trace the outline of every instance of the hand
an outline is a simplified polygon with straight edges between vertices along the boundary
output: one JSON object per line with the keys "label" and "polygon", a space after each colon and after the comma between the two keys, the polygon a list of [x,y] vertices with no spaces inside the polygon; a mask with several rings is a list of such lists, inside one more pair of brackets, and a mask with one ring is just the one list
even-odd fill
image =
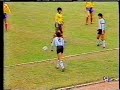
{"label": "hand", "polygon": [[53,51],[53,46],[51,46],[51,51]]}
{"label": "hand", "polygon": [[55,27],[58,27],[58,23],[55,23]]}
{"label": "hand", "polygon": [[53,51],[53,49],[50,50]]}

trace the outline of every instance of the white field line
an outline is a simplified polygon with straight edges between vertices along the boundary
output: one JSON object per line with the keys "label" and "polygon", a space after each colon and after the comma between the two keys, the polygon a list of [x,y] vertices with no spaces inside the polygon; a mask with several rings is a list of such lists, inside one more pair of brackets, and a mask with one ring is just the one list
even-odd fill
{"label": "white field line", "polygon": [[68,90],[66,89],[71,90],[73,88],[77,88],[86,86],[93,85],[97,84],[104,83],[104,81],[99,81],[97,82],[93,82],[84,84],[71,86],[62,88],[56,89],[57,90]]}
{"label": "white field line", "polygon": [[[84,53],[71,55],[65,56],[65,58],[78,56],[83,55],[96,53],[108,51],[117,50],[120,48],[114,48],[112,49],[107,49],[99,51],[96,51]],[[54,59],[49,59],[38,61],[31,62],[18,64],[14,65],[6,66],[3,67],[7,68],[11,67],[24,65],[37,63],[49,61],[58,59],[56,58],[52,58]]]}
{"label": "white field line", "polygon": [[[101,80],[103,81],[92,82],[84,84],[71,86],[67,87],[59,88],[60,89],[55,89],[56,90],[72,90],[74,88],[78,88],[86,86],[95,85],[96,84],[105,83],[105,81]],[[120,81],[116,79],[115,81],[111,81],[113,82]],[[53,89],[53,90],[54,90],[54,89]]]}

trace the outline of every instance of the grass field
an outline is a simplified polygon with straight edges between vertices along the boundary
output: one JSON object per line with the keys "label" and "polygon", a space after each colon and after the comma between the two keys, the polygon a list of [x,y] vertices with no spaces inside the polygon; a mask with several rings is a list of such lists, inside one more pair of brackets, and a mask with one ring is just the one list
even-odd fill
{"label": "grass field", "polygon": [[[40,61],[48,59],[56,58],[56,52],[44,51],[41,49],[45,45],[49,47],[54,31],[54,17],[56,13],[56,8],[60,6],[63,10],[65,18],[65,23],[64,27],[65,37],[67,42],[67,46],[65,50],[65,56],[90,52],[104,50],[100,47],[96,47],[96,32],[98,26],[97,19],[97,15],[100,11],[104,16],[107,22],[107,43],[109,49],[118,48],[119,32],[118,34],[119,29],[118,24],[118,4],[114,2],[110,3],[95,3],[96,7],[95,23],[91,25],[86,26],[85,23],[85,6],[84,8],[85,3],[71,3],[67,2],[67,3],[63,2],[57,3],[59,2],[53,3],[35,3],[31,2],[27,3],[23,2],[15,3],[10,2],[9,5],[11,7],[12,15],[10,18],[11,28],[9,32],[4,32],[5,42],[5,60],[4,65],[9,66],[23,63],[27,63],[36,61]],[[64,59],[68,66],[68,69],[63,73],[55,69],[53,63],[56,61],[54,60],[47,62],[38,63],[12,67],[5,68],[5,88],[12,88],[12,90],[18,89],[21,90],[50,90],[48,89],[78,84],[100,80],[105,75],[110,75],[108,76],[118,77],[118,50],[112,50],[114,51],[109,51],[91,54],[89,55],[81,55],[77,57],[68,58]]]}

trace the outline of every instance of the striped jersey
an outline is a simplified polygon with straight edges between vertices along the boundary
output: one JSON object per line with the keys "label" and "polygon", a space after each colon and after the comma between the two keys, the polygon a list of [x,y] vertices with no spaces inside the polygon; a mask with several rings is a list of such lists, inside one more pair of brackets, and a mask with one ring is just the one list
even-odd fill
{"label": "striped jersey", "polygon": [[99,26],[99,29],[106,30],[106,23],[105,19],[101,18],[101,20],[100,18],[98,22]]}
{"label": "striped jersey", "polygon": [[64,39],[61,37],[56,37],[53,39],[52,46],[54,45],[57,46],[64,46]]}

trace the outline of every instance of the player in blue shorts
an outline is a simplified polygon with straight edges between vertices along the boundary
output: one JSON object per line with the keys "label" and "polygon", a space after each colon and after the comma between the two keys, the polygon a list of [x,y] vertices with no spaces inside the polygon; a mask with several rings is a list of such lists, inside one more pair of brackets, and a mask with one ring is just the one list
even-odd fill
{"label": "player in blue shorts", "polygon": [[9,4],[4,3],[3,5],[4,13],[3,11],[3,15],[4,25],[7,32],[8,29],[8,15],[11,14],[11,11],[8,5]]}

